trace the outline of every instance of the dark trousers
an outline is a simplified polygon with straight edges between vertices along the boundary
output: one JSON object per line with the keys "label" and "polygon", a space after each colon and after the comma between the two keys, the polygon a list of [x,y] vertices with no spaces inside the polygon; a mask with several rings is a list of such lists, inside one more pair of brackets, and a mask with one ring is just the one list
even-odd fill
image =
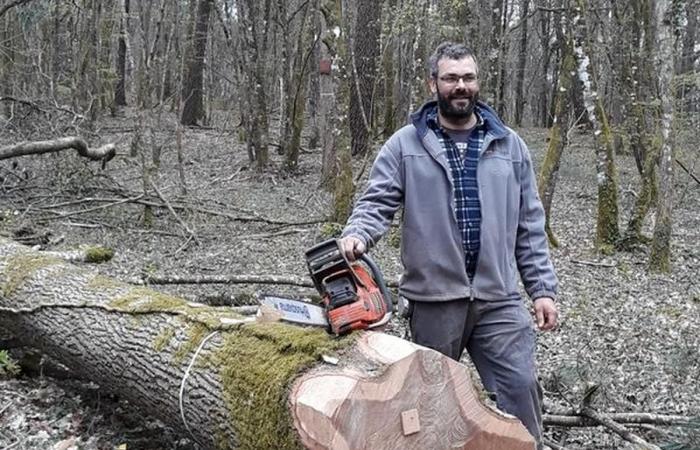
{"label": "dark trousers", "polygon": [[495,394],[498,408],[519,418],[541,447],[542,435],[542,393],[537,379],[535,357],[535,336],[532,319],[522,300],[490,301],[461,299],[447,302],[414,302],[410,325],[413,342],[434,349],[456,360],[460,358],[466,348],[481,378],[486,390]]}

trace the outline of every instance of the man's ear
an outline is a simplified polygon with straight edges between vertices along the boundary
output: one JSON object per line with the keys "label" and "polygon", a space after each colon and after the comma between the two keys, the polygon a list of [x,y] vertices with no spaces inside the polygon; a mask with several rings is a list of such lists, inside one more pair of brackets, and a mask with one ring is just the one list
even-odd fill
{"label": "man's ear", "polygon": [[434,94],[436,94],[437,90],[436,79],[432,76],[428,78],[427,83],[431,93]]}

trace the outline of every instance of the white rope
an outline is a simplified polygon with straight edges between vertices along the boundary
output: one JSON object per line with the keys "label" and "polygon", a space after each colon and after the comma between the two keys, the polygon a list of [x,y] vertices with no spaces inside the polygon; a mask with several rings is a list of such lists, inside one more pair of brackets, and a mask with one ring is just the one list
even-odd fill
{"label": "white rope", "polygon": [[184,393],[186,381],[198,355],[201,351],[207,341],[214,336],[220,331],[216,330],[211,333],[204,338],[196,350],[183,376],[180,387],[179,396],[179,405],[181,417],[186,429],[194,441],[201,445],[197,439],[196,439],[191,430],[186,419],[184,411]]}

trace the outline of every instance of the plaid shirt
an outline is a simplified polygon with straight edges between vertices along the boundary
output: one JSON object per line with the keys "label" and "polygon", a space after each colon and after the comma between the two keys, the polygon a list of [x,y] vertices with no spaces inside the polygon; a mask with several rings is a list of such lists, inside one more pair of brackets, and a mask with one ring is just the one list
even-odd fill
{"label": "plaid shirt", "polygon": [[477,169],[479,154],[487,128],[477,106],[475,112],[478,122],[469,137],[466,152],[461,152],[453,140],[438,123],[437,109],[428,115],[428,125],[436,134],[447,155],[452,174],[454,185],[455,203],[454,207],[458,225],[462,235],[462,242],[465,253],[466,269],[471,280],[475,274],[480,244],[481,211],[479,197],[477,177]]}

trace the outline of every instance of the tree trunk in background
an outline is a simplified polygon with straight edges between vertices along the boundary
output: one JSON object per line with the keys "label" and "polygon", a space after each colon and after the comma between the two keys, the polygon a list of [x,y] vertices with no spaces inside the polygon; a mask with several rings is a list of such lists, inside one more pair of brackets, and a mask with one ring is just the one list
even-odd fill
{"label": "tree trunk in background", "polygon": [[551,35],[552,13],[544,10],[538,10],[538,21],[540,44],[542,51],[542,63],[540,67],[537,67],[537,97],[536,112],[537,116],[535,121],[539,126],[548,128],[552,126],[552,118],[549,113],[549,104],[550,94],[552,91],[551,84],[548,80],[549,69],[552,55],[552,50],[550,45]]}
{"label": "tree trunk in background", "polygon": [[624,249],[631,249],[646,240],[642,234],[642,226],[648,212],[656,202],[658,181],[657,168],[660,147],[659,142],[659,129],[657,119],[660,115],[659,107],[646,101],[651,92],[655,98],[659,96],[656,84],[656,70],[649,62],[655,58],[656,34],[650,0],[641,0],[634,3],[632,20],[619,19],[620,26],[626,21],[631,27],[630,39],[632,51],[628,61],[621,64],[624,92],[629,104],[625,107],[628,111],[626,125],[630,138],[630,145],[641,179],[642,186],[636,198],[620,247]]}
{"label": "tree trunk in background", "polygon": [[203,97],[203,81],[204,59],[206,51],[210,12],[213,5],[213,0],[200,0],[198,5],[194,32],[192,38],[192,47],[191,58],[187,63],[182,95],[183,101],[183,109],[181,119],[182,125],[196,125],[198,121],[204,118]]}
{"label": "tree trunk in background", "polygon": [[351,139],[348,132],[349,112],[349,99],[351,95],[351,91],[355,88],[352,73],[352,60],[349,49],[350,45],[347,26],[349,14],[348,0],[336,0],[336,13],[338,18],[337,25],[341,31],[336,43],[336,58],[339,69],[336,84],[336,103],[337,113],[333,114],[333,118],[331,122],[334,135],[333,144],[336,157],[337,173],[333,183],[333,195],[334,193],[332,220],[339,224],[344,224],[351,213],[355,190],[353,178]]}
{"label": "tree trunk in background", "polygon": [[671,272],[671,247],[673,196],[673,171],[675,155],[672,133],[674,93],[672,83],[674,75],[674,46],[673,25],[676,18],[672,16],[672,9],[671,2],[667,0],[656,0],[654,15],[657,31],[658,56],[656,61],[656,65],[659,87],[659,96],[661,103],[661,145],[659,165],[659,195],[656,211],[656,218],[651,249],[649,265],[651,270],[662,272]]}
{"label": "tree trunk in background", "polygon": [[[689,113],[697,113],[700,109],[700,99],[698,85],[699,84],[696,80],[695,67],[696,62],[700,53],[695,50],[698,34],[698,29],[700,0],[686,0],[685,9],[686,26],[682,41],[681,54],[678,63],[680,79],[678,90],[678,96],[685,111]],[[699,121],[695,120],[693,125],[697,125]]]}
{"label": "tree trunk in background", "polygon": [[586,21],[585,15],[588,11],[588,3],[584,0],[578,0],[579,10],[574,19],[575,43],[575,52],[578,66],[577,73],[583,87],[583,98],[589,120],[592,124],[595,137],[596,165],[596,172],[598,191],[597,200],[596,249],[605,252],[610,252],[617,243],[619,236],[617,186],[617,175],[614,160],[614,152],[611,132],[597,83],[597,74],[590,57],[592,55],[589,32]]}
{"label": "tree trunk in background", "polygon": [[[384,33],[382,54],[383,104],[382,135],[384,139],[388,139],[394,132],[397,128],[397,119],[394,101],[394,88],[396,76],[394,65],[398,54],[397,49],[399,40],[395,35],[395,26],[396,18],[389,14],[385,14],[384,18],[386,31]],[[396,11],[396,6],[397,0],[388,0],[387,9],[389,13]]]}
{"label": "tree trunk in background", "polygon": [[316,0],[312,13],[312,28],[313,32],[318,38],[315,42],[309,68],[309,85],[308,89],[309,93],[308,105],[309,111],[309,134],[308,145],[309,149],[313,149],[318,148],[321,144],[321,130],[319,124],[320,118],[321,88],[320,75],[321,54],[322,40],[319,38],[323,35],[322,15],[320,8],[321,0]]}
{"label": "tree trunk in background", "polygon": [[373,114],[375,94],[376,67],[379,54],[379,40],[381,24],[381,6],[374,0],[357,0],[357,20],[348,57],[350,74],[352,85],[350,91],[350,106],[348,122],[351,134],[352,155],[363,155],[368,151],[371,130],[373,126]]}
{"label": "tree trunk in background", "polygon": [[245,97],[244,104],[246,108],[242,110],[243,120],[246,127],[247,149],[250,158],[255,161],[257,172],[263,172],[269,164],[268,141],[269,114],[268,95],[273,77],[267,77],[267,66],[269,50],[269,42],[272,38],[271,26],[271,0],[266,0],[262,3],[255,0],[246,0],[238,4],[240,8],[239,48],[242,52],[241,69],[243,76],[243,88],[240,94]]}
{"label": "tree trunk in background", "polygon": [[293,61],[293,65],[288,104],[290,108],[288,116],[291,120],[290,138],[285,153],[285,160],[284,164],[287,171],[292,172],[297,169],[299,156],[301,148],[301,135],[304,124],[307,99],[307,91],[311,57],[315,43],[313,22],[307,26],[307,19],[309,15],[309,3],[303,10],[299,29],[299,34]]}
{"label": "tree trunk in background", "polygon": [[129,14],[129,6],[130,0],[120,0],[120,19],[117,58],[116,72],[117,74],[117,83],[115,89],[114,102],[116,106],[127,106],[126,95],[126,77],[127,37],[126,18]]}
{"label": "tree trunk in background", "polygon": [[519,50],[517,72],[516,70],[515,107],[514,122],[516,126],[522,127],[523,112],[526,100],[523,90],[527,58],[528,38],[528,17],[530,0],[521,0],[520,22],[521,31]]}
{"label": "tree trunk in background", "polygon": [[571,109],[571,101],[574,86],[572,73],[575,73],[576,67],[572,38],[568,36],[570,24],[567,23],[567,30],[558,33],[561,39],[563,55],[558,77],[559,83],[555,100],[554,120],[550,130],[547,149],[538,176],[538,191],[544,207],[546,220],[545,229],[550,243],[556,248],[559,244],[551,228],[551,208],[557,181],[562,154],[568,143],[568,130],[570,125]]}

